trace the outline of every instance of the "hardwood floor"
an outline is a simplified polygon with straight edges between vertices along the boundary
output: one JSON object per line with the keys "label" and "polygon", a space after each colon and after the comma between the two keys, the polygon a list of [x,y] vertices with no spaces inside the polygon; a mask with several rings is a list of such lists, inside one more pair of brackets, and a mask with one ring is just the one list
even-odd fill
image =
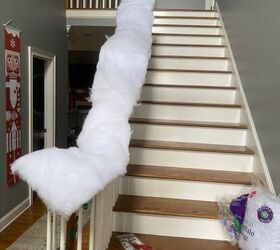
{"label": "hardwood floor", "polygon": [[46,208],[39,198],[37,198],[34,202],[32,207],[30,208],[26,211],[10,225],[3,231],[0,234],[0,250],[4,250],[20,237],[23,233],[37,221],[40,217],[46,213]]}

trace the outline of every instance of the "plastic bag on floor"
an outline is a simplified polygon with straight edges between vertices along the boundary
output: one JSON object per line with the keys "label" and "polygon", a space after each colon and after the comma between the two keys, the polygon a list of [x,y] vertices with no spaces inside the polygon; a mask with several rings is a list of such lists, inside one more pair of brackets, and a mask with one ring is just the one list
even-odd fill
{"label": "plastic bag on floor", "polygon": [[260,189],[256,189],[258,190],[253,192],[249,195],[241,236],[239,242],[239,247],[243,250],[280,250],[280,198],[270,193],[264,191]]}
{"label": "plastic bag on floor", "polygon": [[116,236],[125,250],[152,250],[152,248],[151,247],[146,245],[139,240],[134,234],[126,234],[122,235],[118,235]]}
{"label": "plastic bag on floor", "polygon": [[234,200],[232,196],[226,196],[218,202],[219,210],[219,217],[227,236],[228,240],[233,246],[238,244],[242,228],[242,225],[245,213],[248,195],[249,194],[245,194],[235,199]]}

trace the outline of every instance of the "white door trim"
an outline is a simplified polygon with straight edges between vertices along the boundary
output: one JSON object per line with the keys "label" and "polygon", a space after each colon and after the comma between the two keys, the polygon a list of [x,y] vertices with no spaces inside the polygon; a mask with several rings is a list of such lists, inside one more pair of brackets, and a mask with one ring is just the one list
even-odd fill
{"label": "white door trim", "polygon": [[[44,126],[47,131],[44,136],[45,142],[45,147],[51,147],[55,145],[55,127],[56,119],[55,121],[56,113],[56,57],[54,54],[29,46],[28,49],[28,91],[29,101],[28,114],[29,118],[28,127],[28,132],[29,136],[28,143],[28,153],[31,153],[33,148],[33,59],[36,58],[44,60],[45,64],[45,78],[44,76],[45,95],[44,99],[45,103],[45,122]],[[30,187],[29,195],[30,201],[31,205],[33,200],[32,191]]]}

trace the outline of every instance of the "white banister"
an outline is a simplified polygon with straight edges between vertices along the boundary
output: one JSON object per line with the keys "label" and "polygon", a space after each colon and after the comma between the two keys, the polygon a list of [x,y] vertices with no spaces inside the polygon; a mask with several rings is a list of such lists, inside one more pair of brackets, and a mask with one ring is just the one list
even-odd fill
{"label": "white banister", "polygon": [[90,9],[93,8],[92,0],[89,0],[89,7]]}
{"label": "white banister", "polygon": [[80,0],[76,0],[76,8],[78,9],[80,6]]}
{"label": "white banister", "polygon": [[57,214],[53,213],[52,228],[52,250],[56,250],[56,223],[57,225],[56,220],[56,215]]}
{"label": "white banister", "polygon": [[71,10],[73,7],[73,0],[70,0],[70,6],[69,6]]}
{"label": "white banister", "polygon": [[82,241],[83,225],[83,208],[82,206],[79,210],[78,215],[78,222],[77,237],[77,250],[82,250]]}
{"label": "white banister", "polygon": [[105,0],[102,0],[102,8],[104,9],[106,5],[105,2]]}
{"label": "white banister", "polygon": [[89,250],[94,250],[94,226],[95,220],[94,222],[95,212],[95,198],[93,198],[91,202],[91,206],[90,219],[90,224],[89,241]]}
{"label": "white banister", "polygon": [[83,8],[86,8],[86,0],[83,0]]}
{"label": "white banister", "polygon": [[99,0],[95,0],[95,6],[97,10],[99,7]]}
{"label": "white banister", "polygon": [[118,6],[118,0],[115,0],[115,8],[119,7]]}
{"label": "white banister", "polygon": [[111,9],[112,7],[112,0],[109,0],[109,2],[108,6],[109,4],[108,8]]}
{"label": "white banister", "polygon": [[60,250],[65,250],[66,248],[66,241],[67,227],[67,223],[65,217],[62,216],[61,219],[60,237]]}
{"label": "white banister", "polygon": [[47,250],[51,250],[52,245],[51,241],[52,243],[52,238],[51,240],[52,235],[51,230],[52,232],[52,215],[50,211],[48,211],[47,214]]}

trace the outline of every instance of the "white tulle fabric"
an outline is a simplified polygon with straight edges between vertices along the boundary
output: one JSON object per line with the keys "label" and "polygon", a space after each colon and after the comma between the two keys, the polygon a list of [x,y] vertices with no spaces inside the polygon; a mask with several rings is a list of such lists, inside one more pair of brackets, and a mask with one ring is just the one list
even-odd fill
{"label": "white tulle fabric", "polygon": [[144,82],[151,51],[152,37],[151,30],[153,22],[153,16],[154,0],[123,0],[117,11],[117,27],[114,35],[108,39],[101,49],[95,77],[92,89],[91,99],[93,106],[86,119],[81,133],[78,138],[76,147],[61,149],[55,147],[42,150],[23,156],[12,165],[12,171],[17,174],[24,180],[37,192],[48,208],[63,216],[69,216],[83,204],[88,201],[114,179],[120,175],[125,174],[129,158],[128,148],[131,135],[131,130],[128,120],[134,106],[137,102],[141,88]]}

